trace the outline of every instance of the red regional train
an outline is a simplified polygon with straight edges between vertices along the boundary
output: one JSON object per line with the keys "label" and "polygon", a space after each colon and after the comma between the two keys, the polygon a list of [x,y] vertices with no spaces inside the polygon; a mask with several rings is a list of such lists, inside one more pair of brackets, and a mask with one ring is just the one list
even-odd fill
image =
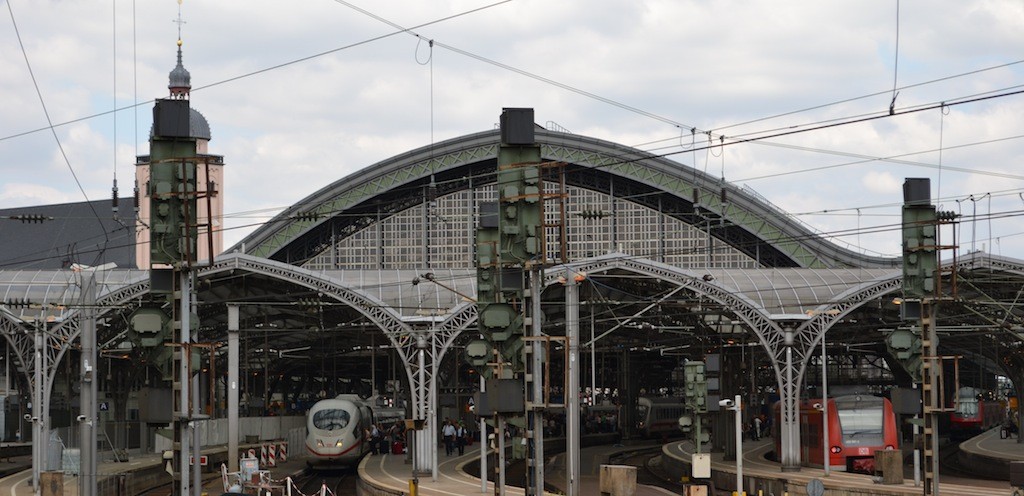
{"label": "red regional train", "polygon": [[[899,448],[895,414],[889,399],[868,395],[845,395],[828,399],[829,424],[828,428],[829,464],[830,470],[870,473],[874,472],[874,451]],[[823,416],[820,408],[821,400],[808,400],[800,403],[800,425],[801,459],[804,466],[823,467]],[[772,423],[776,454],[781,453],[780,403],[775,403],[775,419]]]}
{"label": "red regional train", "polygon": [[1003,420],[1005,409],[1001,402],[994,400],[980,400],[982,390],[972,387],[960,387],[957,393],[957,402],[954,410],[950,414],[950,439],[956,441],[962,441],[978,435],[992,428],[999,426]]}

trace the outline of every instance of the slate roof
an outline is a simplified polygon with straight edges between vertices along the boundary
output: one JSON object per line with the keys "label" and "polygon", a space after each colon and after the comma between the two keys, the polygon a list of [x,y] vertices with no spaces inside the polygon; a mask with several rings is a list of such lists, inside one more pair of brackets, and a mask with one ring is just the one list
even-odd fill
{"label": "slate roof", "polygon": [[[121,198],[120,203],[120,222],[114,219],[109,199],[86,202],[21,207],[0,209],[0,270],[27,269],[62,269],[75,263],[94,266],[112,262],[121,268],[135,268],[135,216],[132,198]],[[17,215],[40,215],[54,218],[38,223],[30,223],[6,218]]]}

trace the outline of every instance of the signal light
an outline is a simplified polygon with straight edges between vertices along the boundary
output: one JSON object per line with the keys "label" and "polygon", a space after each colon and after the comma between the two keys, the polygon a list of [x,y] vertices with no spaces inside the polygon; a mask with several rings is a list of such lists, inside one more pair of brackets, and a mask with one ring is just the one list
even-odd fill
{"label": "signal light", "polygon": [[834,446],[829,450],[834,454],[839,454],[842,450],[842,448],[838,446]]}

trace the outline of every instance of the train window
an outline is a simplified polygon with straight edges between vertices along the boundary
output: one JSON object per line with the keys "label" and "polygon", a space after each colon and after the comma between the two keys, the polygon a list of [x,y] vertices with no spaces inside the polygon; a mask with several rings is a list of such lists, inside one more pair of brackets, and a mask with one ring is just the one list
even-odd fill
{"label": "train window", "polygon": [[315,428],[331,431],[345,428],[350,421],[350,412],[338,409],[329,409],[315,412],[313,416],[313,424]]}
{"label": "train window", "polygon": [[884,443],[883,429],[884,415],[884,400],[878,397],[868,396],[858,396],[850,399],[837,398],[835,402],[844,444],[848,446],[863,446],[880,445]]}

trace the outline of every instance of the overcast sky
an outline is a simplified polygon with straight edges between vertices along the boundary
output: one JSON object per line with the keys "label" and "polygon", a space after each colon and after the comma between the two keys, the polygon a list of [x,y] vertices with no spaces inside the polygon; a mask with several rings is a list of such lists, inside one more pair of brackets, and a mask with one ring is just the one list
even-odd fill
{"label": "overcast sky", "polygon": [[[898,255],[901,188],[904,177],[931,177],[933,197],[945,208],[968,216],[958,233],[963,252],[976,249],[1024,259],[1024,95],[998,96],[1024,90],[1024,5],[1019,0],[935,1],[855,0],[851,1],[513,0],[488,7],[494,0],[360,1],[185,0],[181,3],[184,62],[192,77],[192,106],[206,115],[212,130],[211,153],[225,155],[226,247],[239,240],[258,223],[322,187],[379,161],[431,143],[495,127],[502,107],[534,107],[538,123],[663,154],[754,191],[803,222],[874,254]],[[89,199],[109,198],[115,169],[123,196],[130,196],[135,154],[147,154],[152,98],[167,96],[167,77],[175,62],[178,4],[175,0],[0,0],[0,208],[85,200],[71,173],[72,169]],[[686,151],[692,142],[720,144],[771,134],[775,131],[808,131],[710,150]],[[52,133],[26,64],[26,54],[66,159]],[[813,126],[883,115],[878,119],[817,130]],[[351,6],[398,25],[412,28],[433,46]],[[887,117],[895,86],[895,116]],[[958,103],[983,96],[995,97],[972,103]],[[26,52],[20,50],[15,22]]]}

